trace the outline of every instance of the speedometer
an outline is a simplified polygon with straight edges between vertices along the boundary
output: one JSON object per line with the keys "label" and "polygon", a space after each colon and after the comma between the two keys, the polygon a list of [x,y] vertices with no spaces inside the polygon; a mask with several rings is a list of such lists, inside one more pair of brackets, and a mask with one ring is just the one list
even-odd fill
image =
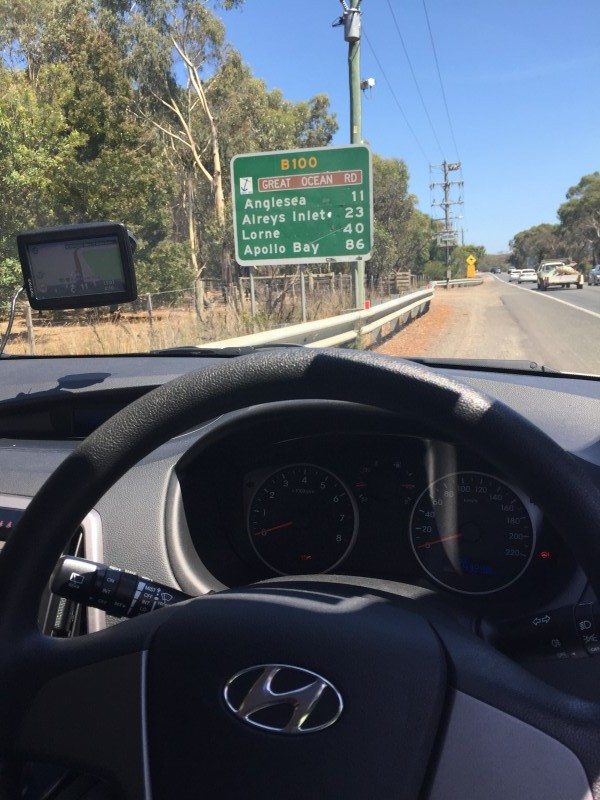
{"label": "speedometer", "polygon": [[463,593],[476,594],[492,593],[507,587],[520,577],[531,560],[535,543],[535,532],[531,517],[524,503],[513,489],[499,479],[484,473],[464,471],[448,475],[434,481],[419,497],[412,511],[410,526],[411,543],[417,560],[433,580],[447,588]]}
{"label": "speedometer", "polygon": [[358,516],[354,498],[341,479],[323,468],[308,464],[293,464],[274,472],[259,486],[251,502],[248,515],[248,530],[251,542],[257,555],[266,565],[279,574],[295,574],[325,572],[334,568],[348,553],[355,541],[358,524]]}

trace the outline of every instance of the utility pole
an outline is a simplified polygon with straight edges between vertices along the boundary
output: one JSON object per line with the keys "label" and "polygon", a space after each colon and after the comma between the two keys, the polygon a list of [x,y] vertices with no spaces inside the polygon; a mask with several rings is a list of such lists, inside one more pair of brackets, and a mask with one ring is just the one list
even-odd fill
{"label": "utility pole", "polygon": [[[450,253],[451,247],[457,244],[458,233],[454,228],[454,218],[451,213],[452,206],[463,204],[462,191],[463,181],[451,181],[450,173],[461,170],[461,162],[449,162],[445,161],[440,165],[430,165],[430,172],[442,169],[443,179],[439,181],[431,181],[430,188],[433,193],[437,187],[441,187],[443,192],[443,199],[439,200],[432,196],[431,207],[442,207],[444,218],[436,221],[443,222],[443,230],[438,232],[438,243],[443,243],[445,247],[446,276],[449,280],[450,262]],[[460,193],[458,200],[452,200],[452,191],[455,186],[459,187]]]}
{"label": "utility pole", "polygon": [[[340,0],[343,10],[343,14],[337,24],[344,25],[344,37],[348,45],[349,86],[350,90],[350,141],[353,145],[362,143],[362,107],[360,68],[361,12],[361,0]],[[350,264],[352,276],[354,301],[355,307],[363,309],[365,301],[365,261],[361,260]]]}
{"label": "utility pole", "polygon": [[344,24],[345,40],[349,43],[348,54],[350,101],[350,143],[359,145],[362,141],[362,100],[361,93],[360,60],[361,14],[360,8],[361,0],[352,0],[349,8],[346,2],[342,2],[344,9]]}

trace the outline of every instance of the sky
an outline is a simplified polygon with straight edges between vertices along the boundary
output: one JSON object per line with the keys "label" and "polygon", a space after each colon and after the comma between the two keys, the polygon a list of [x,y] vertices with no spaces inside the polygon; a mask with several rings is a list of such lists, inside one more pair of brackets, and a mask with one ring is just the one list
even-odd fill
{"label": "sky", "polygon": [[[489,252],[506,251],[512,235],[540,222],[555,222],[557,209],[569,187],[577,183],[582,175],[600,169],[600,93],[597,82],[600,69],[600,3],[596,0],[426,0],[458,153],[454,145],[438,78],[422,0],[362,0],[363,37],[361,51],[361,76],[376,79],[376,87],[363,93],[363,137],[379,155],[404,159],[411,175],[410,187],[423,211],[430,212],[430,165],[461,158],[464,181],[464,206],[455,210],[464,217],[456,224],[465,229],[465,241],[484,245]],[[224,14],[229,40],[270,88],[280,88],[288,99],[301,100],[326,92],[340,125],[334,144],[349,142],[347,46],[342,29],[331,26],[342,10],[338,0],[303,0],[302,4],[281,0],[246,0],[244,8]],[[396,16],[427,111],[420,100],[389,5]],[[409,124],[405,120],[379,66],[380,64]]]}

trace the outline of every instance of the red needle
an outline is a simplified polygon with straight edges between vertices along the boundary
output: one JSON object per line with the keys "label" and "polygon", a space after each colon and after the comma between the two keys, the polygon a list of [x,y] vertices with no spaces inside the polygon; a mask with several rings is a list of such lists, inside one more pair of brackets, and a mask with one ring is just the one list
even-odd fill
{"label": "red needle", "polygon": [[418,548],[425,548],[438,543],[455,539],[462,538],[462,534],[452,534],[454,535],[443,536],[425,543],[418,545]]}
{"label": "red needle", "polygon": [[290,527],[294,524],[291,520],[290,522],[286,522],[269,528],[264,528],[255,533],[254,535],[261,535],[270,532]]}

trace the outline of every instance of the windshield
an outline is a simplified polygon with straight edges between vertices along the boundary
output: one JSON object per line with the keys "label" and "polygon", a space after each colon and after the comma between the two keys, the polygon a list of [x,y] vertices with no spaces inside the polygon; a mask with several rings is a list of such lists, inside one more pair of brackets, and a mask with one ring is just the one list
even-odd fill
{"label": "windshield", "polygon": [[[0,344],[4,356],[110,355],[187,348],[253,347],[274,344],[368,348],[403,357],[520,362],[567,372],[600,375],[600,283],[591,269],[600,259],[600,166],[597,143],[600,113],[597,95],[599,4],[586,0],[542,14],[529,3],[447,5],[437,0],[308,0],[295,13],[282,13],[281,0],[53,0],[34,3],[0,3]],[[24,290],[17,234],[46,227],[119,222],[131,241],[135,280],[128,278],[114,239],[36,241],[26,251],[31,277]],[[515,269],[535,278],[523,284]]]}

